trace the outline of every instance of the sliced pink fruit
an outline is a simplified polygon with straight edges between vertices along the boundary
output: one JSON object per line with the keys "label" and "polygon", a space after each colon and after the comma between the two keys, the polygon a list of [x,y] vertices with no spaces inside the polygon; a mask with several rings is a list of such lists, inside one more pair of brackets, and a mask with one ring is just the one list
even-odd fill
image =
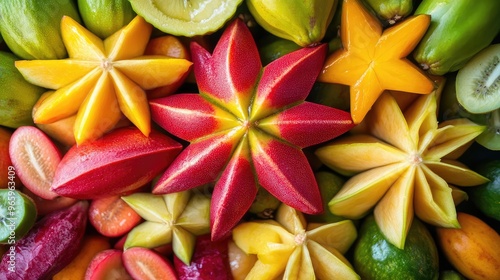
{"label": "sliced pink fruit", "polygon": [[126,270],[123,264],[122,259],[123,252],[121,250],[113,249],[107,249],[99,253],[93,258],[88,267],[85,276],[85,280],[131,280],[133,279],[130,275]]}
{"label": "sliced pink fruit", "polygon": [[168,136],[153,130],[147,138],[135,127],[118,128],[96,140],[72,147],[65,155],[57,168],[51,189],[60,195],[80,199],[92,199],[114,195],[121,195],[141,187],[165,170],[182,149],[182,145]]}
{"label": "sliced pink fruit", "polygon": [[11,255],[5,254],[0,263],[0,273],[1,279],[11,280],[28,279],[49,279],[73,260],[80,250],[81,243],[86,229],[87,220],[88,202],[81,201],[65,209],[57,211],[45,216],[34,225],[27,235],[15,243],[15,248]]}
{"label": "sliced pink fruit", "polygon": [[98,232],[103,235],[109,237],[118,237],[127,233],[139,223],[140,223],[142,219],[126,202],[122,200],[120,196],[110,196],[92,200],[89,210],[89,221]]}
{"label": "sliced pink fruit", "polygon": [[57,167],[61,160],[61,153],[54,143],[46,134],[36,127],[32,126],[23,126],[16,129],[12,135],[9,144],[9,153],[12,163],[16,170],[16,174],[26,188],[41,198],[51,200],[59,195],[50,189]]}
{"label": "sliced pink fruit", "polygon": [[180,280],[190,280],[194,279],[201,280],[210,280],[214,279],[221,280],[231,280],[233,279],[230,266],[228,252],[228,238],[217,240],[219,241],[212,241],[210,235],[202,235],[197,237],[197,241],[191,261],[191,264],[187,265],[174,255],[174,265]]}
{"label": "sliced pink fruit", "polygon": [[139,247],[134,247],[123,251],[122,260],[126,270],[135,280],[154,280],[158,279],[173,280],[178,279],[177,275],[172,263],[168,260],[164,258],[154,251],[150,249]]}

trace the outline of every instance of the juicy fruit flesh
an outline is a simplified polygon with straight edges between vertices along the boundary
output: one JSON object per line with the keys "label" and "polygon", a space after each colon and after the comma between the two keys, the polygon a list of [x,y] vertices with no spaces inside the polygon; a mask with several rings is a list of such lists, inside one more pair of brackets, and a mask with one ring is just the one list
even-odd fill
{"label": "juicy fruit flesh", "polygon": [[456,93],[458,102],[470,113],[477,114],[487,113],[500,108],[500,44],[494,44],[484,49],[474,57],[462,68],[458,72],[456,78]]}
{"label": "juicy fruit flesh", "polygon": [[219,0],[215,1],[211,0],[181,1],[176,0],[170,1],[161,1],[155,0],[151,1],[131,0],[131,4],[135,12],[143,17],[157,28],[165,32],[170,34],[190,37],[212,33],[218,29],[236,13],[236,9],[243,0]]}

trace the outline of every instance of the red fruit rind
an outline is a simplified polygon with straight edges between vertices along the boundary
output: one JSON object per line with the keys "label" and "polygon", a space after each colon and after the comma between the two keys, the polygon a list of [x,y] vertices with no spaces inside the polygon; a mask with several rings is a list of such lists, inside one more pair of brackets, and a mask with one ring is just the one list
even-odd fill
{"label": "red fruit rind", "polygon": [[78,254],[83,237],[86,229],[87,219],[88,202],[84,201],[80,201],[68,208],[57,211],[47,215],[37,222],[26,236],[16,242],[14,252],[14,266],[12,266],[11,257],[7,254],[4,255],[0,263],[0,274],[8,280],[27,279],[49,279],[72,261],[74,257]]}
{"label": "red fruit rind", "polygon": [[211,233],[214,239],[218,239],[229,233],[233,226],[239,222],[252,204],[257,193],[257,183],[253,171],[247,138],[245,137],[240,143],[220,177],[215,186],[212,196],[210,208],[211,229]]}
{"label": "red fruit rind", "polygon": [[324,142],[343,134],[355,126],[351,119],[350,113],[323,105],[309,102],[304,102],[298,105],[259,121],[258,127],[273,135],[278,138],[282,138],[294,145],[303,148]]}
{"label": "red fruit rind", "polygon": [[249,133],[249,140],[252,151],[252,158],[256,174],[259,179],[259,183],[274,196],[284,203],[304,213],[311,214],[318,214],[323,212],[323,205],[320,192],[312,170],[304,153],[299,149],[281,142],[262,133]]}
{"label": "red fruit rind", "polygon": [[228,112],[210,103],[198,94],[178,94],[167,98],[162,98],[150,101],[151,113],[152,119],[160,125],[160,126],[174,135],[188,141],[192,141],[204,136],[214,134],[224,130],[229,129],[238,125],[236,118]]}
{"label": "red fruit rind", "polygon": [[9,147],[9,153],[12,163],[16,170],[16,174],[26,188],[39,197],[50,200],[55,198],[59,195],[50,189],[57,167],[61,160],[62,154],[49,137],[39,129],[33,126],[23,126],[16,129],[10,138]]}
{"label": "red fruit rind", "polygon": [[139,247],[135,247],[127,249],[123,252],[122,257],[123,264],[127,272],[131,275],[133,279],[140,280],[153,280],[157,279],[174,280],[178,279],[177,274],[172,263],[151,249]]}
{"label": "red fruit rind", "polygon": [[91,199],[113,195],[119,195],[140,188],[159,174],[169,165],[182,149],[182,145],[166,135],[156,131],[151,131],[149,137],[144,136],[137,128],[127,127],[115,130],[97,140],[74,146],[66,153],[56,171],[55,177],[51,188],[57,193],[64,196],[80,199]]}
{"label": "red fruit rind", "polygon": [[153,190],[153,194],[160,194],[178,192],[182,191],[213,182],[219,176],[222,169],[227,163],[234,149],[235,143],[241,137],[242,131],[236,130],[232,130],[228,132],[223,132],[205,139],[192,143],[181,152],[160,178]]}

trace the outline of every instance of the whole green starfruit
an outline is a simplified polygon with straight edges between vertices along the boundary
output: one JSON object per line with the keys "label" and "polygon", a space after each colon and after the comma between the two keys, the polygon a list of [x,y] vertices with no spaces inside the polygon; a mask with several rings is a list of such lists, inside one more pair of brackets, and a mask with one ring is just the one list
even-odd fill
{"label": "whole green starfruit", "polygon": [[246,2],[250,12],[257,22],[260,25],[267,31],[277,36],[294,42],[303,47],[313,45],[319,43],[324,37],[329,24],[332,20],[336,10],[338,2],[337,0],[263,0],[248,0]]}
{"label": "whole green starfruit", "polygon": [[154,194],[173,193],[214,183],[210,211],[212,239],[216,240],[225,236],[241,219],[253,203],[259,187],[263,187],[282,202],[302,212],[313,214],[323,212],[322,200],[314,175],[302,148],[324,142],[348,131],[354,125],[348,112],[326,106],[305,101],[322,67],[327,51],[327,44],[298,49],[262,67],[257,47],[248,28],[241,19],[236,19],[224,31],[212,54],[196,43],[190,44],[194,72],[200,93],[181,93],[150,101],[152,119],[170,133],[190,143],[175,159],[158,181],[153,190]]}

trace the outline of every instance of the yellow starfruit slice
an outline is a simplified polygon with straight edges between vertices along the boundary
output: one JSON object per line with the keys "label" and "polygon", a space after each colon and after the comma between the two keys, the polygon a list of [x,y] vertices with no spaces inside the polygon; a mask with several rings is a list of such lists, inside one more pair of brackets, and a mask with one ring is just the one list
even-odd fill
{"label": "yellow starfruit slice", "polygon": [[17,61],[16,66],[23,76],[31,83],[55,90],[51,97],[43,100],[33,116],[34,122],[44,124],[54,122],[77,113],[74,129],[74,135],[77,144],[98,138],[117,124],[123,114],[147,137],[150,132],[150,112],[145,90],[172,84],[183,78],[192,65],[189,60],[160,56],[145,56],[144,53],[153,27],[138,15],[131,22],[103,41],[70,17],[64,16],[61,21],[61,34],[70,58],[57,60],[31,60]]}
{"label": "yellow starfruit slice", "polygon": [[285,204],[281,204],[276,213],[276,220],[243,222],[234,228],[232,237],[236,245],[247,254],[255,254],[258,259],[246,277],[246,279],[274,279],[278,277],[285,279],[313,279],[317,278],[326,279],[360,279],[348,261],[343,255],[354,242],[357,236],[356,228],[350,219],[334,223],[317,223],[308,225],[302,213]]}
{"label": "yellow starfruit slice", "polygon": [[404,247],[406,237],[414,215],[426,222],[435,226],[452,227],[459,226],[456,217],[455,202],[463,198],[455,186],[473,186],[485,183],[488,179],[476,173],[454,159],[461,149],[473,141],[486,128],[465,120],[455,120],[439,125],[437,121],[437,91],[426,95],[420,95],[402,110],[391,93],[386,91],[378,99],[362,124],[364,128],[358,133],[335,140],[317,149],[316,154],[321,161],[331,168],[352,176],[345,183],[342,188],[331,200],[328,205],[332,213],[349,218],[359,218],[373,210],[376,222],[385,236],[391,243],[400,248]]}

